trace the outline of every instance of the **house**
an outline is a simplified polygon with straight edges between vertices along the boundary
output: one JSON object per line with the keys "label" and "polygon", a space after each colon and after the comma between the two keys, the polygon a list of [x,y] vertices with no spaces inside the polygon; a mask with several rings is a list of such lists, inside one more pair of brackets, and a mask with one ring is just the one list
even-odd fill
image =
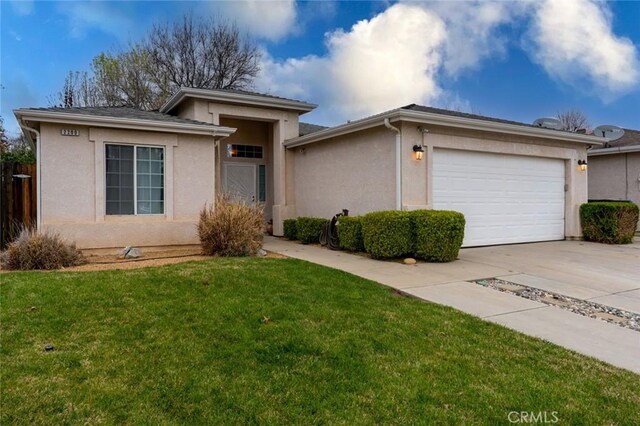
{"label": "house", "polygon": [[588,151],[588,164],[589,170],[588,177],[589,183],[588,194],[590,200],[629,200],[640,206],[640,130],[624,129],[624,135],[620,138]]}
{"label": "house", "polygon": [[192,244],[197,242],[196,225],[200,209],[220,191],[231,192],[248,201],[265,203],[265,219],[273,221],[274,235],[282,235],[282,221],[287,218],[301,216],[329,217],[344,208],[357,215],[376,210],[432,208],[458,210],[467,216],[465,246],[469,246],[581,238],[578,207],[587,200],[587,176],[576,163],[586,159],[588,147],[598,146],[603,139],[588,135],[553,130],[515,122],[419,106],[410,105],[331,128],[300,123],[299,117],[317,107],[309,103],[245,91],[181,88],[157,113],[126,108],[31,108],[14,110],[18,122],[38,147],[38,226],[53,229],[83,248]]}

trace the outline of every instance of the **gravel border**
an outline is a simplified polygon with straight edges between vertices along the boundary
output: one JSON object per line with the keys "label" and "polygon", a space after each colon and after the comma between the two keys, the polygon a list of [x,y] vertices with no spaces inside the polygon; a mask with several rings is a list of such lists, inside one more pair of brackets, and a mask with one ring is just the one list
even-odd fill
{"label": "gravel border", "polygon": [[608,306],[586,300],[578,299],[552,292],[507,281],[495,278],[472,281],[480,285],[500,291],[512,294],[531,300],[560,308],[578,314],[592,318],[598,319],[640,332],[640,314],[613,307]]}

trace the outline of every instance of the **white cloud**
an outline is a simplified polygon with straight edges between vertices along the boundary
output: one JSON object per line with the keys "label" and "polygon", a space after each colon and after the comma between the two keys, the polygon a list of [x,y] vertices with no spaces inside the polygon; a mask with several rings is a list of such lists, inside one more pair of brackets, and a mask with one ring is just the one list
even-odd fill
{"label": "white cloud", "polygon": [[29,15],[33,12],[34,6],[34,0],[15,0],[10,2],[15,14],[23,16]]}
{"label": "white cloud", "polygon": [[66,16],[69,22],[69,27],[70,35],[75,38],[83,38],[89,30],[96,29],[108,34],[112,34],[122,41],[126,41],[130,35],[130,31],[135,28],[135,24],[127,14],[127,7],[122,7],[126,4],[116,5],[100,1],[73,1],[71,2],[64,2],[59,4],[59,11]]}
{"label": "white cloud", "polygon": [[444,51],[444,69],[451,75],[456,75],[465,69],[472,69],[480,65],[481,61],[492,56],[503,56],[506,52],[506,39],[499,34],[499,28],[514,21],[517,16],[526,10],[526,4],[519,2],[488,2],[474,1],[470,2],[450,1],[437,1],[429,3],[418,3],[423,7],[438,15],[445,23],[447,32]]}
{"label": "white cloud", "polygon": [[525,1],[517,2],[405,2],[394,5],[370,19],[358,22],[347,31],[339,30],[326,34],[327,55],[315,55],[278,61],[265,54],[262,73],[257,82],[258,89],[286,96],[313,101],[321,106],[307,118],[326,124],[357,118],[415,102],[459,109],[472,109],[467,101],[446,88],[447,77],[456,77],[459,73],[480,67],[486,59],[505,56],[509,42],[503,29],[512,25],[517,32],[525,27],[525,41],[531,45],[527,50],[551,77],[572,85],[586,87],[595,95],[607,99],[634,88],[640,79],[640,68],[636,49],[629,39],[618,37],[613,33],[610,12],[606,5],[595,0],[542,0],[538,2]]}
{"label": "white cloud", "polygon": [[287,35],[299,31],[296,24],[297,14],[297,8],[295,0],[241,0],[243,1],[215,2],[211,3],[216,11],[220,13],[225,17],[235,21],[241,28],[254,36],[274,41],[280,40]]}
{"label": "white cloud", "polygon": [[575,86],[587,87],[590,92],[606,100],[632,89],[639,84],[640,76],[640,68],[637,49],[629,39],[617,36],[613,33],[611,12],[605,4],[591,0],[558,1],[545,0],[536,4],[530,34],[532,45],[531,50],[534,60],[538,63],[554,78]]}
{"label": "white cloud", "polygon": [[278,62],[267,56],[263,63],[263,72],[257,83],[260,89],[287,96],[313,100],[328,108],[316,113],[316,120],[330,122],[359,118],[363,116],[414,102],[431,103],[442,93],[435,78],[442,61],[441,50],[446,37],[444,23],[434,14],[418,6],[413,5],[397,4],[371,19],[358,22],[347,32],[340,30],[327,34],[326,42],[329,53],[325,56],[310,56]]}

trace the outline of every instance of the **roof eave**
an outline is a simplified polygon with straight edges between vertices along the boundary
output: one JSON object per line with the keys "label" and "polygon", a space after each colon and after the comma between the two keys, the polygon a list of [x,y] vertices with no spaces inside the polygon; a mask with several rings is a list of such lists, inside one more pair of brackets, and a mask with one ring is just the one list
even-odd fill
{"label": "roof eave", "polygon": [[225,137],[234,133],[237,129],[228,127],[185,123],[175,123],[149,120],[102,116],[86,115],[72,113],[68,113],[23,109],[18,109],[13,111],[18,120],[25,121],[43,122],[67,124],[129,129],[162,132],[191,134],[216,136]]}
{"label": "roof eave", "polygon": [[594,136],[519,125],[447,115],[396,109],[377,115],[310,134],[285,141],[285,147],[292,148],[320,141],[328,138],[340,136],[349,133],[382,125],[382,121],[387,118],[391,121],[409,121],[419,123],[491,132],[535,137],[565,141],[590,145],[600,145],[607,140]]}
{"label": "roof eave", "polygon": [[603,148],[599,148],[595,150],[591,150],[586,153],[590,157],[594,156],[598,156],[618,154],[623,154],[635,152],[640,152],[640,145],[632,145],[628,146],[617,147]]}
{"label": "roof eave", "polygon": [[205,89],[181,88],[160,108],[160,112],[166,113],[172,110],[186,98],[190,97],[214,101],[222,101],[239,103],[256,106],[275,108],[305,113],[312,111],[318,105],[309,103],[298,101],[275,98],[268,98],[264,96],[240,93],[234,93]]}

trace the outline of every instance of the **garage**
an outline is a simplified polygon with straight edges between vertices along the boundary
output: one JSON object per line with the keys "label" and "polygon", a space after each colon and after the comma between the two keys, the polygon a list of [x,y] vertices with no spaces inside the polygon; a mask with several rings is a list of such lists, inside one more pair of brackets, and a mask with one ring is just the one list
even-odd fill
{"label": "garage", "polygon": [[565,238],[565,162],[560,159],[448,149],[434,149],[433,164],[433,209],[461,211],[467,219],[463,247],[542,241],[560,240]]}

